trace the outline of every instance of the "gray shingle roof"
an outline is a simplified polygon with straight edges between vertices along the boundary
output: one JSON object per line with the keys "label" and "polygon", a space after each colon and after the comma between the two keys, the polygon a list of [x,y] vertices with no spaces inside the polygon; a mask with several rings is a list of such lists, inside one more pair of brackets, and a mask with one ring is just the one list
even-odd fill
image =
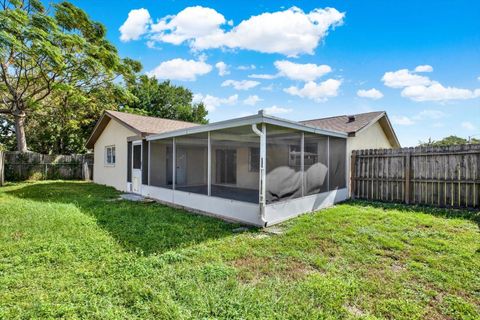
{"label": "gray shingle roof", "polygon": [[[300,121],[300,123],[316,127],[323,129],[333,130],[343,132],[350,134],[356,133],[358,131],[367,126],[374,121],[378,119],[383,115],[385,115],[385,111],[380,111],[376,112],[373,112],[357,114],[349,116],[350,115],[343,115],[325,118],[315,119],[310,120]],[[353,116],[355,119],[348,119]]]}

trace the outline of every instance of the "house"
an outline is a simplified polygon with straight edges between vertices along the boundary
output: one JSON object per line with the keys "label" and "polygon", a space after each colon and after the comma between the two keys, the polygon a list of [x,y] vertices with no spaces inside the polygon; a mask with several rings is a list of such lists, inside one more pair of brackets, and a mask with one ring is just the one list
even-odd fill
{"label": "house", "polygon": [[203,213],[258,226],[268,226],[301,214],[329,206],[348,198],[348,151],[359,146],[371,148],[380,146],[396,147],[398,143],[385,113],[356,115],[352,118],[336,117],[322,123],[322,119],[296,122],[267,115],[261,111],[255,115],[204,125],[198,125],[185,122],[107,111],[98,122],[87,143],[87,147],[94,149],[94,182],[109,185],[121,190],[136,193],[173,205]]}

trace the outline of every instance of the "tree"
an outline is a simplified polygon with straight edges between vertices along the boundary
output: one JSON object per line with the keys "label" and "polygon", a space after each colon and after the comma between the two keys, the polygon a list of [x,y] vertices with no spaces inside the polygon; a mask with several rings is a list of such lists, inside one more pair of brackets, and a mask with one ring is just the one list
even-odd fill
{"label": "tree", "polygon": [[193,103],[193,95],[191,91],[185,87],[172,85],[170,81],[159,82],[156,78],[143,75],[132,81],[126,82],[130,91],[136,98],[125,106],[123,110],[129,112],[169,119],[173,119],[205,124],[209,121],[206,118],[208,113],[203,103]]}
{"label": "tree", "polygon": [[476,144],[480,143],[480,140],[473,138],[469,141],[466,139],[456,136],[452,135],[437,141],[435,141],[430,138],[428,142],[424,142],[420,141],[418,146],[445,146],[458,145],[470,143],[472,144]]}
{"label": "tree", "polygon": [[69,99],[77,100],[82,96],[105,85],[110,85],[117,76],[124,75],[127,80],[133,72],[138,71],[139,64],[131,60],[123,60],[119,58],[116,48],[104,38],[106,33],[104,26],[91,20],[82,10],[67,2],[62,2],[54,5],[54,15],[50,16],[39,0],[5,0],[0,3],[0,84],[0,114],[6,116],[8,122],[13,122],[18,151],[27,151],[27,143],[25,125],[26,121],[35,114],[41,114],[44,107],[54,108],[58,104],[46,104],[46,100],[55,103],[61,101],[69,103]]}

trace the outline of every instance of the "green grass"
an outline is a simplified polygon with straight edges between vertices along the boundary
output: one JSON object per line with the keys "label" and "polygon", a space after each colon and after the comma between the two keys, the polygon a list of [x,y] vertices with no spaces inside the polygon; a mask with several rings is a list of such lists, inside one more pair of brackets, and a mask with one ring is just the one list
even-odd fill
{"label": "green grass", "polygon": [[237,225],[151,203],[138,203],[116,200],[119,194],[113,189],[82,182],[47,181],[39,183],[11,184],[0,189],[0,319],[24,318],[169,319],[195,318],[200,319],[357,319],[480,319],[480,236],[477,213],[448,211],[356,202],[347,203],[312,214],[302,216],[280,225],[284,234],[273,235],[255,229],[239,234],[232,231]]}

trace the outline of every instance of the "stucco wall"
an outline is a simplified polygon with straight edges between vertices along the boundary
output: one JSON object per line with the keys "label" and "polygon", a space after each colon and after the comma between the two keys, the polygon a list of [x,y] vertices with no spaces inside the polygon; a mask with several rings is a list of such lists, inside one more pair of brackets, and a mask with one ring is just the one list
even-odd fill
{"label": "stucco wall", "polygon": [[[119,123],[112,118],[94,145],[94,182],[100,184],[112,186],[119,190],[126,191],[127,171],[127,137],[136,135],[135,133]],[[116,150],[116,161],[115,165],[106,165],[104,157],[105,153],[105,147],[114,145]]]}
{"label": "stucco wall", "polygon": [[352,150],[385,148],[389,149],[393,147],[389,141],[385,133],[380,124],[377,122],[370,127],[359,133],[354,137],[349,137],[347,140],[347,172],[349,173],[348,178],[347,184],[350,195],[350,173],[351,168],[350,163]]}

